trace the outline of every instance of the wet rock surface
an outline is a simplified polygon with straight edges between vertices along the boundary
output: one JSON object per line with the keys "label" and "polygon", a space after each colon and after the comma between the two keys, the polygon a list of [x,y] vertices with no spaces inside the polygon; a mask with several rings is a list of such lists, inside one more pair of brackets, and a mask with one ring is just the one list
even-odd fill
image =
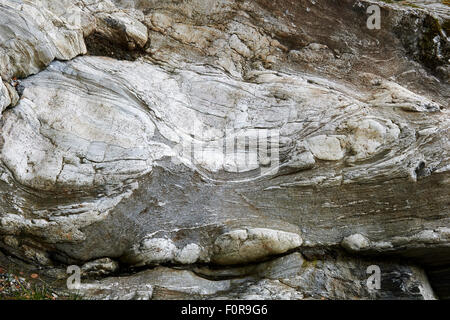
{"label": "wet rock surface", "polygon": [[[218,0],[177,2],[86,0],[58,1],[0,0],[0,249],[64,283],[67,265],[81,266],[84,297],[103,299],[322,299],[423,299],[448,298],[450,254],[449,169],[449,5],[444,1],[386,3],[382,1],[244,1]],[[367,29],[367,8],[374,4],[381,7],[381,29]],[[367,267],[377,265],[381,271],[381,290],[369,290]]]}

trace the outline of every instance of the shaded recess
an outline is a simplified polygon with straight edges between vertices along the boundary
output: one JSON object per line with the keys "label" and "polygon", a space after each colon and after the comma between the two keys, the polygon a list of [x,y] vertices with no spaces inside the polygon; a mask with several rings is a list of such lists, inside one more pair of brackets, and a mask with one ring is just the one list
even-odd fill
{"label": "shaded recess", "polygon": [[119,60],[134,61],[142,55],[145,51],[142,49],[138,48],[134,50],[130,50],[127,45],[111,41],[111,40],[99,33],[95,32],[85,38],[85,41],[87,49],[87,54],[93,56],[104,56],[112,58]]}

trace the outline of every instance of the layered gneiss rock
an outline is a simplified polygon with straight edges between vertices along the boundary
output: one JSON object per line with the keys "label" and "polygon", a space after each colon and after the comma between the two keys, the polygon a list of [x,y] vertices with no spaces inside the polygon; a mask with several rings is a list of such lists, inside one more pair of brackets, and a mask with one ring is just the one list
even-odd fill
{"label": "layered gneiss rock", "polygon": [[[289,298],[316,297],[339,298],[433,298],[433,293],[421,268],[432,268],[434,276],[448,267],[450,250],[448,198],[449,170],[448,61],[448,39],[445,32],[446,12],[439,6],[429,12],[413,8],[382,4],[383,29],[376,31],[365,30],[367,1],[344,1],[337,9],[335,2],[276,1],[277,10],[267,1],[206,1],[150,3],[135,1],[80,1],[37,7],[35,1],[0,2],[11,20],[0,20],[0,49],[5,52],[1,65],[0,101],[1,117],[0,142],[0,247],[15,256],[51,268],[58,263],[83,265],[96,276],[136,267],[152,268],[160,264],[196,269],[196,273],[159,268],[123,278],[104,280],[105,297],[169,297],[177,291],[200,297],[242,297]],[[385,294],[366,291],[366,264],[377,260],[385,271]],[[284,255],[275,273],[293,269],[284,282],[261,271],[277,256]],[[413,19],[425,23],[431,16],[440,28],[433,30],[420,27],[415,36],[403,30]],[[313,260],[320,261],[313,269],[321,274],[322,284],[304,280]],[[430,35],[439,50],[424,57],[419,49]],[[232,278],[249,276],[259,280],[218,280],[222,271]],[[176,289],[181,281],[192,281],[198,289]],[[346,279],[354,285],[335,283],[334,277]],[[305,264],[300,253],[313,252]],[[66,5],[72,15],[64,15],[61,5]],[[273,144],[268,154],[261,146]],[[279,294],[266,296],[265,289]],[[343,248],[354,255],[342,255]],[[401,289],[389,285],[401,283]],[[445,296],[445,284],[439,290]]]}

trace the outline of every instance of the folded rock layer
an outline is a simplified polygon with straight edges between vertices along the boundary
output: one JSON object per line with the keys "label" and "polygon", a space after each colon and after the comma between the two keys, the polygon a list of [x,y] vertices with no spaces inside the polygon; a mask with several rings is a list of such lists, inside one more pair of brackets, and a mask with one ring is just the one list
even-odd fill
{"label": "folded rock layer", "polygon": [[[87,297],[118,299],[222,298],[313,299],[393,298],[428,299],[449,297],[448,271],[450,263],[449,158],[449,8],[445,1],[421,1],[413,6],[375,1],[252,1],[214,0],[177,2],[86,0],[58,1],[0,0],[0,247],[3,252],[42,267],[54,276],[62,265],[80,265],[86,277],[112,277],[90,283],[81,290]],[[368,290],[366,269],[373,264],[381,268],[382,291]],[[367,29],[368,6],[380,6],[382,28],[378,30]]]}

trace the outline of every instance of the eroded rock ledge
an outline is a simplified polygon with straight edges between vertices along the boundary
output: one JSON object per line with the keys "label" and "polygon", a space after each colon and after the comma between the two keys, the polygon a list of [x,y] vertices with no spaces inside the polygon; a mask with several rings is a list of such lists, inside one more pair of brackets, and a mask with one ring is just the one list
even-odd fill
{"label": "eroded rock ledge", "polygon": [[[449,5],[427,1],[411,6],[372,1],[235,1],[227,0],[174,2],[77,0],[69,1],[0,0],[0,250],[39,266],[60,278],[65,265],[80,264],[86,277],[113,277],[86,283],[85,296],[101,298],[307,298],[448,298],[449,282],[438,281],[450,266],[449,165]],[[256,136],[262,131],[280,138],[276,158],[244,143],[237,143],[230,154],[224,151],[229,140]],[[368,265],[380,264],[385,291],[370,292],[365,285]],[[375,3],[381,6],[383,29],[368,31],[366,8]]]}

